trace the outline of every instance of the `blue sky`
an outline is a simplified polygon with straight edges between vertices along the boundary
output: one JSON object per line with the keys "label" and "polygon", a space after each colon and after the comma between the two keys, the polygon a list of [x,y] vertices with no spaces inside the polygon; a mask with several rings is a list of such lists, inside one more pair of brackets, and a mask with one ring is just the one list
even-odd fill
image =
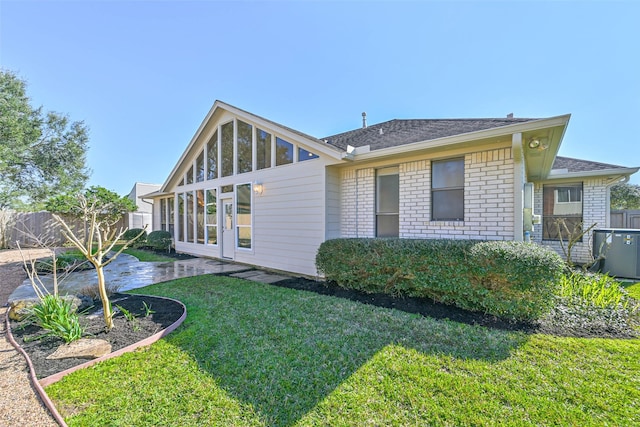
{"label": "blue sky", "polygon": [[[73,120],[83,120],[90,128],[89,166],[93,171],[90,182],[127,195],[135,182],[163,183],[215,100],[217,99],[320,138],[359,127],[363,110],[367,112],[369,125],[396,118],[454,118],[503,117],[512,112],[517,117],[549,117],[569,113],[573,114],[559,154],[632,167],[640,166],[640,147],[635,130],[640,118],[640,2],[426,2],[194,1],[62,1],[0,0],[0,67],[13,71],[26,81],[33,105],[68,114]],[[640,176],[633,176],[631,182],[640,185]]]}

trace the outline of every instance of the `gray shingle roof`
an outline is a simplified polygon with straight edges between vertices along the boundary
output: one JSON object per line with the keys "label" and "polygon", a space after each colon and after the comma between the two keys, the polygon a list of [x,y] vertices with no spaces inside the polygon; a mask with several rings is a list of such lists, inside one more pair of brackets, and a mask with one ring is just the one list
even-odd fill
{"label": "gray shingle roof", "polygon": [[486,118],[478,119],[396,119],[343,133],[323,138],[329,144],[344,150],[350,145],[354,147],[369,145],[371,150],[375,150],[435,139],[467,133],[501,127],[534,120],[530,118]]}
{"label": "gray shingle roof", "polygon": [[560,169],[560,170],[565,169],[570,173],[575,172],[593,172],[595,171],[626,168],[627,167],[579,159],[557,156],[552,167],[553,170]]}

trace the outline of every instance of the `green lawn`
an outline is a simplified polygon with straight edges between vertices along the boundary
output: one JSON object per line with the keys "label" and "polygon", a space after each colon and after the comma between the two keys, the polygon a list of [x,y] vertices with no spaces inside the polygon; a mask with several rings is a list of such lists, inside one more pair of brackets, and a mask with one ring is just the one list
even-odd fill
{"label": "green lawn", "polygon": [[186,303],[189,315],[181,327],[166,338],[149,347],[72,374],[46,389],[71,426],[385,426],[464,425],[487,426],[503,425],[526,426],[565,425],[588,426],[640,426],[640,339],[626,340],[561,338],[501,331],[433,319],[336,298],[223,277],[209,275],[178,280],[144,288],[145,293],[174,297]]}
{"label": "green lawn", "polygon": [[[131,255],[135,257],[142,262],[172,262],[176,261],[176,258],[161,255],[152,251],[138,249],[132,248],[128,248],[123,251],[123,253]],[[121,246],[118,245],[114,247],[114,250],[119,250]]]}

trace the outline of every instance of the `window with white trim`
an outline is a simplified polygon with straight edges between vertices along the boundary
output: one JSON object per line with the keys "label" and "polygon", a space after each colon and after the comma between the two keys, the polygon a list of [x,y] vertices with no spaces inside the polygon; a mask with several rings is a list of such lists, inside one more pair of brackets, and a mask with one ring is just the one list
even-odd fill
{"label": "window with white trim", "polygon": [[456,158],[436,161],[432,161],[431,166],[431,219],[435,221],[464,221],[464,158]]}

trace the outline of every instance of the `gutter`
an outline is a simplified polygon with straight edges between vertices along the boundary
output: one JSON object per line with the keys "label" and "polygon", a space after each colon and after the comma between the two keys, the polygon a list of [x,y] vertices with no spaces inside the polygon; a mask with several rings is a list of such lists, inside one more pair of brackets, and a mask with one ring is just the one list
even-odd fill
{"label": "gutter", "polygon": [[366,160],[395,155],[404,155],[411,151],[449,147],[453,145],[473,142],[480,140],[512,135],[512,134],[528,132],[553,127],[562,126],[566,127],[570,117],[570,114],[546,119],[537,120],[478,131],[461,134],[407,144],[376,150],[359,153],[357,149],[351,153],[353,156],[343,155],[349,160]]}

